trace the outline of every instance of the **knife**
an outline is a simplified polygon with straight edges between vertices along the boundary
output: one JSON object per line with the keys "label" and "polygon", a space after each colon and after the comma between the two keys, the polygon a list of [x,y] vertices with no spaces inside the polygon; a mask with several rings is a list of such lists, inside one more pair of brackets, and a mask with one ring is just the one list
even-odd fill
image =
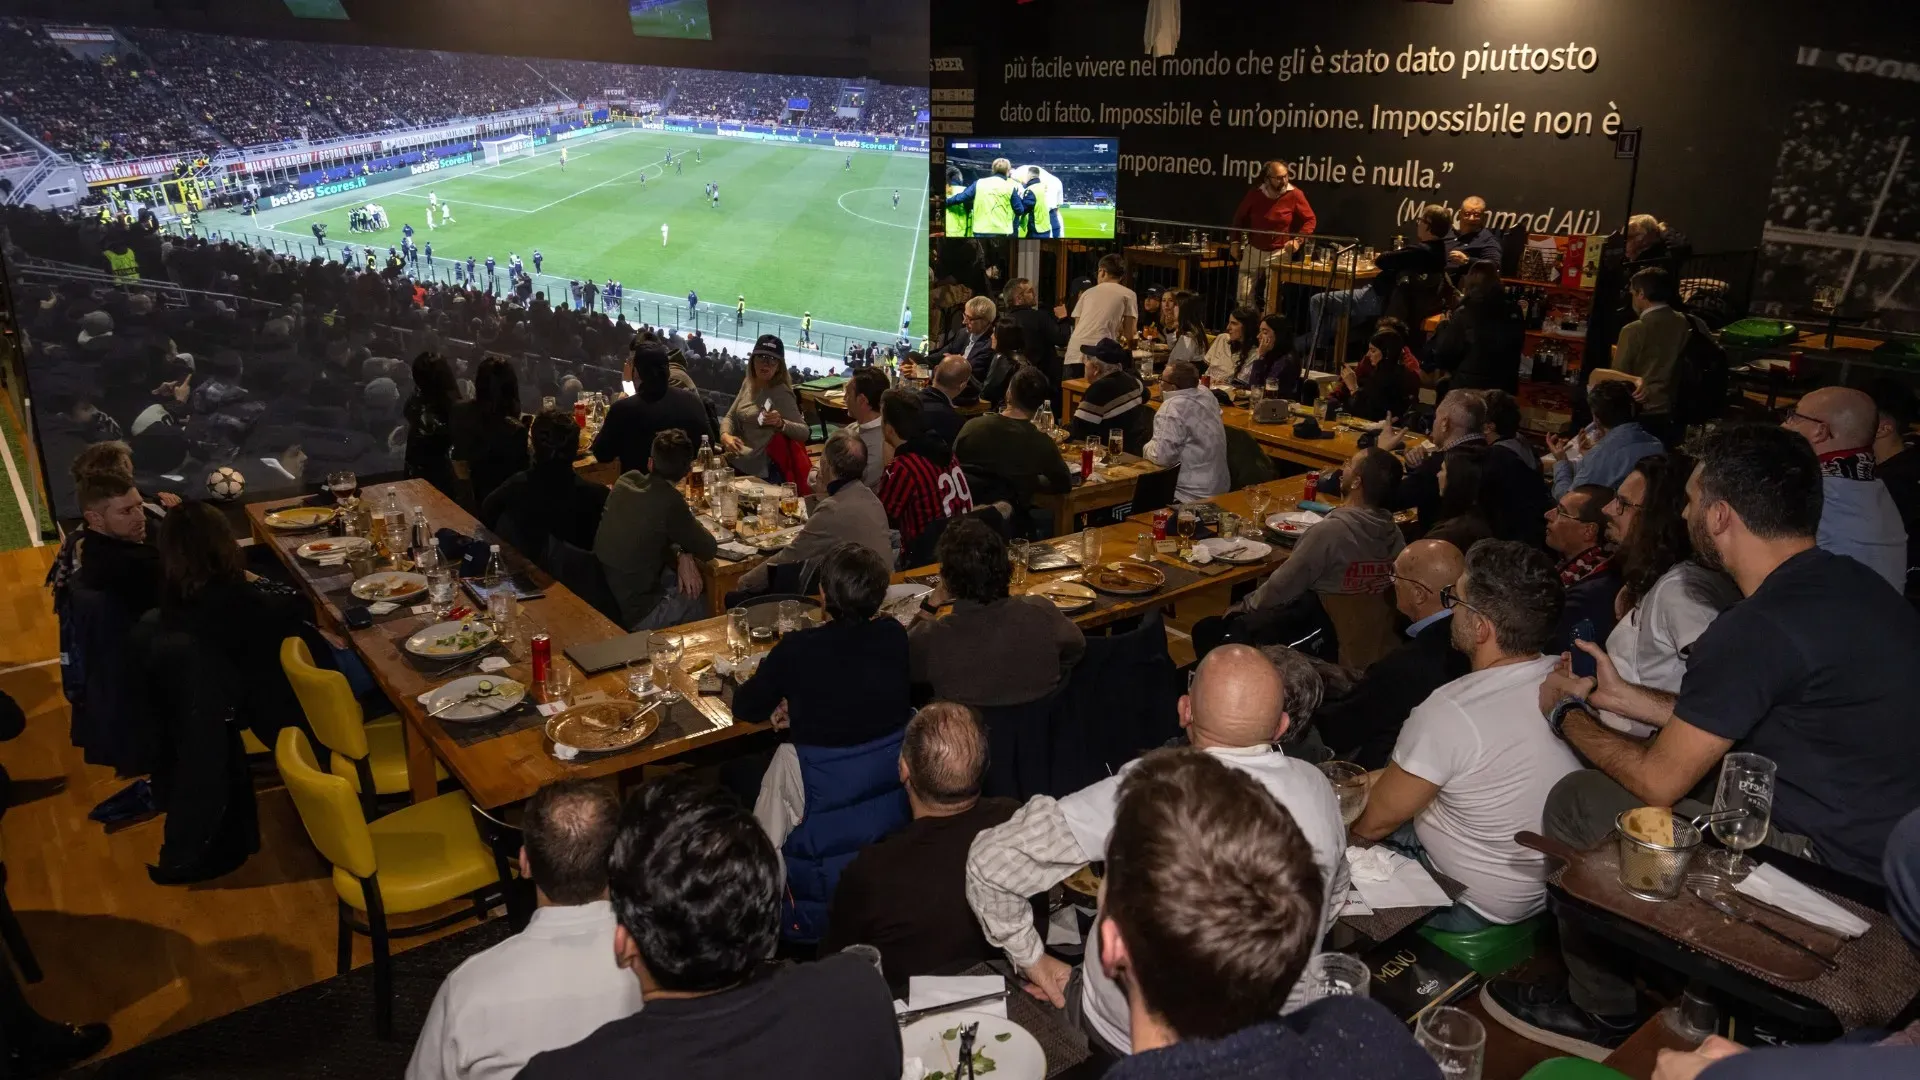
{"label": "knife", "polygon": [[1008,990],[1004,988],[995,992],[940,1005],[904,1011],[896,1015],[896,1022],[903,1026],[926,1016],[952,1011],[960,1010],[1007,997]]}

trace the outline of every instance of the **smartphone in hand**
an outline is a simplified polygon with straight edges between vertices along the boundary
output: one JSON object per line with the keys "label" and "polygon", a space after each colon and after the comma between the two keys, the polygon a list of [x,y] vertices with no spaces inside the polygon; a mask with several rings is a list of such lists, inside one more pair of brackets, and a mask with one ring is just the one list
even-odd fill
{"label": "smartphone in hand", "polygon": [[[1591,678],[1595,676],[1596,662],[1592,656],[1574,644],[1571,648],[1571,670],[1573,675],[1580,678]],[[1597,637],[1597,628],[1592,619],[1581,619],[1573,628],[1572,637],[1575,642],[1586,641],[1598,644]]]}

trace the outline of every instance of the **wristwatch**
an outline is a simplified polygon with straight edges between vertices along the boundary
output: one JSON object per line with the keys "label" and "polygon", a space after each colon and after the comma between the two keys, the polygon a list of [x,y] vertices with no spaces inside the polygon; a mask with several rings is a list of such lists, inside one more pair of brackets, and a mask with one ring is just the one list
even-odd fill
{"label": "wristwatch", "polygon": [[1593,717],[1592,709],[1585,699],[1574,696],[1568,696],[1557,703],[1550,712],[1547,718],[1551,729],[1556,736],[1564,739],[1563,726],[1568,713],[1578,711]]}

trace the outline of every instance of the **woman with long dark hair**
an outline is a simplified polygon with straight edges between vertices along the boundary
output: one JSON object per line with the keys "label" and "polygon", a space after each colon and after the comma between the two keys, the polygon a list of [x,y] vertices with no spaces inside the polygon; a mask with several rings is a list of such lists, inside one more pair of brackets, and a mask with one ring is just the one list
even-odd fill
{"label": "woman with long dark hair", "polygon": [[1199,365],[1204,365],[1208,347],[1208,335],[1203,323],[1204,303],[1199,294],[1186,290],[1176,290],[1165,295],[1162,300],[1163,319],[1169,321],[1172,329],[1167,340],[1171,350],[1167,359],[1168,364],[1184,360]]}
{"label": "woman with long dark hair", "polygon": [[407,425],[407,443],[405,453],[405,475],[409,478],[425,478],[450,499],[456,497],[452,455],[452,417],[457,394],[452,368],[444,356],[423,351],[412,363],[414,390],[403,407]]}
{"label": "woman with long dark hair", "polygon": [[1446,540],[1464,553],[1476,542],[1494,537],[1493,514],[1487,503],[1484,476],[1487,447],[1480,443],[1463,443],[1445,451],[1438,477],[1441,495],[1434,526],[1427,532],[1426,539]]}
{"label": "woman with long dark hair", "polygon": [[475,507],[482,505],[494,489],[509,476],[528,467],[527,422],[522,412],[518,378],[510,360],[491,354],[483,359],[475,373],[473,400],[455,404],[452,458],[467,462]]}
{"label": "woman with long dark hair", "polygon": [[1293,351],[1294,337],[1287,319],[1278,313],[1265,315],[1260,321],[1256,338],[1257,358],[1241,373],[1244,381],[1236,380],[1237,384],[1255,388],[1263,388],[1270,384],[1277,386],[1277,396],[1291,400],[1304,400],[1301,393],[1301,367]]}
{"label": "woman with long dark hair", "polygon": [[1205,358],[1205,371],[1215,385],[1245,385],[1240,377],[1254,356],[1256,329],[1259,323],[1259,313],[1252,307],[1243,305],[1232,309],[1225,330],[1214,338]]}
{"label": "woman with long dark hair", "polygon": [[[1684,512],[1688,497],[1685,489],[1695,463],[1683,453],[1673,452],[1643,458],[1621,483],[1606,508],[1608,539],[1616,544],[1624,581],[1614,605],[1618,620],[1605,644],[1610,659],[1626,680],[1658,690],[1677,694],[1686,669],[1686,653],[1717,616],[1741,598],[1737,587],[1725,573],[1706,567],[1696,558]],[[1652,728],[1611,715],[1603,717],[1609,724],[1637,735],[1651,734]]]}

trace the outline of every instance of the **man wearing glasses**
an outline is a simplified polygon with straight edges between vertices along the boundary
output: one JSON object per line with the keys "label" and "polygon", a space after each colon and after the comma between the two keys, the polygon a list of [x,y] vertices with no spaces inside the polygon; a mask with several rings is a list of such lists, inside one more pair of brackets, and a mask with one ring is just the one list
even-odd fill
{"label": "man wearing glasses", "polygon": [[1453,646],[1468,657],[1472,672],[1438,689],[1407,718],[1386,769],[1376,774],[1368,804],[1352,833],[1373,841],[1390,840],[1468,888],[1456,904],[1427,921],[1434,929],[1463,932],[1522,921],[1545,908],[1545,857],[1513,842],[1515,833],[1538,830],[1548,794],[1561,778],[1580,769],[1577,757],[1538,719],[1539,686],[1558,661],[1543,653],[1559,621],[1564,596],[1553,561],[1540,550],[1515,542],[1488,540],[1475,545],[1466,555],[1464,573],[1441,590],[1440,605],[1452,612],[1449,631]]}
{"label": "man wearing glasses", "polygon": [[1465,567],[1460,549],[1443,540],[1424,539],[1408,545],[1394,561],[1392,575],[1396,609],[1409,620],[1405,643],[1367,668],[1351,694],[1341,700],[1322,704],[1312,715],[1314,728],[1337,756],[1374,770],[1385,767],[1407,716],[1436,689],[1470,672],[1468,657],[1452,647],[1450,633],[1452,611],[1441,606],[1442,590],[1459,579]]}
{"label": "man wearing glasses", "polygon": [[1822,476],[1822,504],[1817,539],[1820,548],[1860,560],[1904,594],[1907,572],[1907,534],[1898,509],[1885,484],[1877,476],[1873,443],[1879,412],[1870,395],[1847,387],[1824,387],[1808,394],[1787,414],[1781,425],[1806,439],[1819,459]]}
{"label": "man wearing glasses", "polygon": [[1589,640],[1604,642],[1613,627],[1615,598],[1623,582],[1622,571],[1607,538],[1606,508],[1615,495],[1611,487],[1584,484],[1561,495],[1556,504],[1545,513],[1547,545],[1560,560],[1558,571],[1567,601],[1549,651],[1556,653],[1572,648],[1572,631],[1582,622],[1590,622]]}

